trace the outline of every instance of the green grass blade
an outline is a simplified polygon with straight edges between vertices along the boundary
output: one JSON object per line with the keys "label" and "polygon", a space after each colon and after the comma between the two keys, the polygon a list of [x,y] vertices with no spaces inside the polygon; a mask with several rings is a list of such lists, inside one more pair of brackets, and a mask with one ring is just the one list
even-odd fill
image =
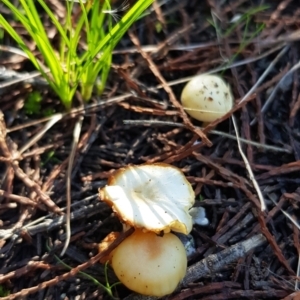
{"label": "green grass blade", "polygon": [[[155,0],[139,0],[123,17],[101,40],[98,46],[83,55],[81,59],[83,65],[82,74],[80,74],[80,78],[82,78],[81,87],[84,99],[87,100],[91,97],[91,83],[96,81],[98,75],[100,71],[104,73],[101,74],[101,87],[99,91],[103,90],[103,87],[106,82],[111,62],[111,55],[112,51],[116,45],[129,28],[144,12],[153,2]],[[94,58],[101,53],[99,58],[95,64],[92,63]]]}
{"label": "green grass blade", "polygon": [[63,39],[67,46],[70,47],[70,42],[68,37],[64,29],[60,23],[49,8],[43,0],[38,0],[38,1],[45,11],[53,23],[60,34],[60,35]]}
{"label": "green grass blade", "polygon": [[16,42],[19,46],[28,56],[36,68],[40,71],[42,71],[41,67],[36,59],[25,43],[24,43],[22,39],[12,27],[4,18],[1,14],[0,17],[0,24],[9,34]]}
{"label": "green grass blade", "polygon": [[48,39],[46,32],[42,23],[40,19],[40,17],[37,11],[34,3],[33,0],[20,0],[20,2],[31,25],[31,29],[32,29],[35,35],[45,40],[49,40]]}
{"label": "green grass blade", "polygon": [[124,34],[129,28],[140,16],[155,0],[139,0],[125,15],[100,42],[98,46],[94,50],[92,53],[85,53],[81,59],[89,64],[96,55],[103,50],[104,46],[111,42],[113,49]]}
{"label": "green grass blade", "polygon": [[[54,51],[46,34],[37,12],[32,1],[32,0],[25,1],[21,0],[20,1],[25,11],[25,16],[15,7],[7,0],[3,0],[3,2],[12,12],[15,16],[22,24],[36,43],[38,48],[41,52],[45,60],[46,64],[50,69],[55,82],[59,82],[61,77],[62,70]],[[21,42],[16,36],[17,34],[13,36],[17,43]],[[29,56],[32,61],[32,55],[29,55]]]}
{"label": "green grass blade", "polygon": [[[83,0],[79,0],[79,4],[81,9],[81,13],[78,18],[73,24],[72,16],[74,1],[70,0],[66,0],[67,13],[65,21],[63,25],[58,21],[54,14],[44,0],[19,0],[23,10],[21,10],[8,0],[2,0],[2,3],[8,7],[14,16],[24,27],[35,43],[42,56],[46,66],[50,69],[50,74],[46,73],[43,66],[35,57],[26,45],[21,37],[5,19],[1,14],[0,17],[0,24],[16,42],[19,46],[28,56],[34,65],[43,75],[47,80],[52,89],[57,93],[66,107],[70,108],[72,99],[77,89],[79,83],[81,80],[81,89],[88,93],[83,93],[86,100],[91,96],[92,91],[100,72],[101,83],[98,87],[98,92],[102,92],[106,83],[111,64],[112,56],[112,51],[124,34],[135,21],[139,19],[144,12],[155,0],[138,0],[135,5],[131,8],[115,26],[113,26],[114,15],[116,11],[111,9],[109,0],[100,1],[90,0],[83,2]],[[61,40],[59,53],[56,52],[47,35],[46,31],[36,8],[36,1],[40,4],[59,33]],[[81,42],[85,32],[87,49],[81,56],[78,55],[79,47],[79,42]]]}
{"label": "green grass blade", "polygon": [[16,42],[19,46],[27,55],[30,60],[36,68],[37,70],[41,72],[44,77],[48,82],[50,84],[52,84],[52,80],[51,79],[48,75],[35,57],[32,52],[27,46],[22,39],[12,27],[3,17],[4,16],[0,15],[0,24],[9,34]]}

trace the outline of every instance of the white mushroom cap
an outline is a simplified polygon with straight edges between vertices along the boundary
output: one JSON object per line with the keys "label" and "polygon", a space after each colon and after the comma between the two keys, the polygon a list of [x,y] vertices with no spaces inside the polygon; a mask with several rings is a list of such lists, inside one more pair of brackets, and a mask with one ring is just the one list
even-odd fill
{"label": "white mushroom cap", "polygon": [[131,226],[158,233],[162,231],[166,232],[175,231],[187,234],[192,230],[193,222],[188,210],[193,206],[195,197],[194,192],[191,186],[179,168],[166,164],[159,163],[157,164],[145,164],[138,166],[128,166],[117,171],[108,179],[108,185],[100,190],[100,198],[110,205],[122,221]]}
{"label": "white mushroom cap", "polygon": [[176,288],[181,279],[184,277],[187,267],[187,259],[184,246],[178,237],[171,233],[165,234],[161,237],[152,232],[145,233],[140,230],[136,230],[133,234],[125,239],[114,251],[112,255],[112,266],[116,275],[122,283],[130,289],[140,294],[160,297],[172,293]]}
{"label": "white mushroom cap", "polygon": [[221,117],[228,112],[232,108],[233,104],[233,97],[229,87],[220,77],[213,75],[209,75],[203,74],[194,77],[184,88],[181,95],[181,101],[184,108],[189,115],[196,119],[200,121],[207,122],[212,122],[217,119]]}

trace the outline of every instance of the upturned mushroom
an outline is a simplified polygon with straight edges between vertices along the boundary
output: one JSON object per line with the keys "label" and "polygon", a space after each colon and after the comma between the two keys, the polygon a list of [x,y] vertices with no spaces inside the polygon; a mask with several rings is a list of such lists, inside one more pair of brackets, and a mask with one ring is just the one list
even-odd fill
{"label": "upturned mushroom", "polygon": [[162,232],[167,233],[171,231],[179,232],[187,234],[192,230],[193,223],[192,218],[189,213],[189,209],[193,206],[195,197],[194,192],[191,186],[180,169],[170,165],[161,163],[154,164],[145,164],[137,166],[130,166],[117,170],[108,180],[108,184],[100,190],[100,198],[108,204],[118,216],[122,222],[135,228],[141,229],[154,232],[158,234]]}
{"label": "upturned mushroom", "polygon": [[173,231],[187,234],[192,230],[193,222],[188,210],[194,205],[194,191],[181,170],[173,166],[165,164],[146,164],[138,166],[131,166],[118,170],[109,178],[107,186],[100,190],[100,198],[110,205],[123,224],[136,228],[134,233],[123,241],[110,255],[109,260],[119,280],[130,289],[141,294],[160,297],[172,293],[186,273],[187,261],[185,249],[179,238],[170,232]]}
{"label": "upturned mushroom", "polygon": [[233,106],[233,97],[229,85],[226,84],[223,79],[215,75],[202,74],[195,76],[192,80],[187,83],[182,92],[181,96],[181,100],[183,107],[188,114],[194,118],[200,121],[208,123],[208,122],[212,122],[226,114]]}

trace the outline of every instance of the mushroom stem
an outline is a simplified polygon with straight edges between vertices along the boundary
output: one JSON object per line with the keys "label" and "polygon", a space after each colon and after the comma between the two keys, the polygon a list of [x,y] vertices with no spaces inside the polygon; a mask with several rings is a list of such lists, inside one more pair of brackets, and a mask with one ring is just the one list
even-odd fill
{"label": "mushroom stem", "polygon": [[[210,275],[220,271],[223,267],[234,262],[240,258],[244,257],[248,252],[261,245],[267,240],[262,234],[258,234],[242,242],[236,244],[216,254],[210,255],[206,258],[189,267],[185,276],[178,288],[184,287],[193,282],[202,278]],[[127,297],[123,300],[153,300],[160,299],[157,297],[145,296],[137,294],[132,294]]]}

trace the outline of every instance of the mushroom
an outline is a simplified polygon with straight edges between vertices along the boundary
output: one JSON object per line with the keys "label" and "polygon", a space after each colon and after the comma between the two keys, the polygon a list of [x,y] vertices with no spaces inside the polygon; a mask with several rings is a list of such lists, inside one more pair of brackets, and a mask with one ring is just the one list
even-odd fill
{"label": "mushroom", "polygon": [[[145,164],[138,166],[129,166],[116,171],[108,180],[108,184],[99,191],[100,198],[110,205],[123,224],[135,228],[134,233],[128,237],[106,257],[110,262],[119,280],[131,290],[145,295],[162,296],[173,292],[186,273],[187,263],[186,251],[180,239],[170,231],[187,234],[192,230],[193,222],[189,209],[193,206],[195,197],[193,189],[180,169],[170,165],[161,163]],[[111,243],[114,235],[101,242],[99,250],[107,247],[107,243]]]}
{"label": "mushroom", "polygon": [[134,233],[123,241],[114,251],[112,257],[112,266],[116,275],[123,284],[128,288],[140,294],[161,297],[171,293],[175,290],[178,284],[185,274],[187,267],[187,259],[185,249],[178,237],[171,233],[167,233],[162,236],[158,236],[153,232],[143,232],[142,230],[136,229]]}
{"label": "mushroom", "polygon": [[192,80],[187,83],[182,92],[181,97],[181,101],[184,108],[189,115],[196,119],[200,121],[207,122],[212,122],[217,119],[221,117],[228,112],[232,108],[233,104],[233,97],[230,88],[219,76],[203,74],[195,76]]}
{"label": "mushroom", "polygon": [[132,227],[154,232],[158,234],[162,232],[167,233],[171,231],[179,232],[187,234],[192,230],[193,223],[192,218],[189,213],[189,209],[193,206],[195,197],[194,192],[191,186],[180,169],[170,165],[161,163],[154,164],[145,164],[137,166],[129,166],[118,170],[108,179],[108,185],[100,190],[100,198],[110,205],[121,221]]}

